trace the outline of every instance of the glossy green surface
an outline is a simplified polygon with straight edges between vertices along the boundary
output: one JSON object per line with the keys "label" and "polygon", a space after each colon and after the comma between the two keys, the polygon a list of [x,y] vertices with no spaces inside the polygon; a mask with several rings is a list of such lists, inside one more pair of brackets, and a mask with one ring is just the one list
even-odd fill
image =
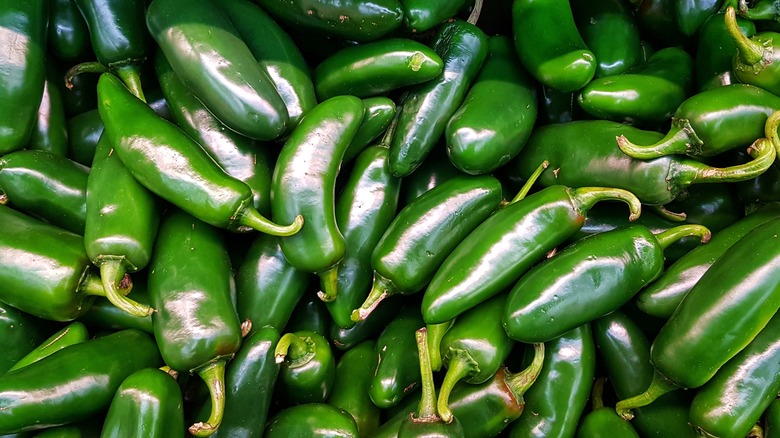
{"label": "glossy green surface", "polygon": [[[83,315],[78,318],[93,330],[105,329],[114,330],[121,330],[131,328],[143,331],[152,335],[154,334],[151,314],[142,317],[133,315],[118,308],[105,298],[99,297],[94,300],[89,310]],[[139,304],[146,305],[150,305],[150,299],[146,285],[146,281],[138,279],[133,284],[132,292],[127,296]]]}
{"label": "glossy green surface", "polygon": [[277,345],[275,354],[277,359],[281,364],[275,389],[274,400],[284,406],[299,405],[309,403],[324,403],[333,390],[336,377],[336,363],[330,346],[325,336],[309,331],[299,331],[285,334]]}
{"label": "glossy green surface", "polygon": [[[288,122],[286,106],[267,73],[259,64],[229,19],[207,0],[155,0],[149,6],[146,13],[148,29],[175,71],[186,85],[222,123],[239,133],[258,140],[270,140],[278,137],[284,130]],[[215,66],[210,69],[203,66]]]}
{"label": "glossy green surface", "polygon": [[92,162],[97,144],[104,130],[104,125],[96,108],[81,113],[70,118],[66,121],[68,136],[68,157],[74,161],[86,166],[90,166]]}
{"label": "glossy green surface", "polygon": [[[709,16],[700,27],[696,45],[695,60],[695,72],[697,88],[701,92],[712,88],[739,82],[732,70],[732,60],[736,51],[736,46],[733,39],[729,35],[726,28],[723,11]],[[756,32],[756,25],[751,21],[737,16],[737,21],[740,31],[748,37],[752,37]],[[727,0],[724,4],[736,4],[736,0]]]}
{"label": "glossy green surface", "polygon": [[107,0],[74,0],[88,27],[93,50],[99,62],[109,67],[117,67],[127,64],[139,63],[146,58],[149,37],[145,25],[145,2],[141,0],[126,0],[119,2]]}
{"label": "glossy green surface", "polygon": [[0,358],[0,373],[3,374],[39,346],[53,332],[52,328],[44,324],[38,319],[7,304],[0,302],[0,348],[4,353]]}
{"label": "glossy green surface", "polygon": [[465,0],[399,0],[403,8],[404,21],[404,27],[413,32],[423,32],[430,29],[455,16],[468,2]]}
{"label": "glossy green surface", "polygon": [[27,366],[44,358],[62,349],[85,341],[90,337],[86,327],[83,323],[76,321],[63,328],[38,345],[8,370],[9,372]]}
{"label": "glossy green surface", "polygon": [[53,67],[49,66],[37,117],[27,148],[32,149],[49,151],[55,155],[66,156],[68,151],[68,136],[65,109],[60,90],[56,85],[56,81],[60,80]]}
{"label": "glossy green surface", "polygon": [[744,206],[737,193],[734,184],[724,183],[693,185],[687,189],[685,194],[666,206],[669,211],[684,213],[686,222],[704,225],[714,233],[718,232],[742,219],[745,215]]}
{"label": "glossy green surface", "polygon": [[350,161],[354,158],[364,149],[370,145],[387,130],[395,116],[396,110],[396,106],[393,100],[387,97],[380,96],[363,99],[364,111],[364,116],[360,126],[344,155],[343,163]]}
{"label": "glossy green surface", "polygon": [[184,419],[182,394],[175,379],[165,372],[155,368],[144,368],[128,376],[118,388],[106,415],[102,430],[101,437],[113,437],[118,436],[144,438],[164,438],[184,435]]}
{"label": "glossy green surface", "polygon": [[624,420],[617,415],[613,407],[603,407],[590,412],[579,422],[576,433],[576,438],[640,438],[632,424]]}
{"label": "glossy green surface", "polygon": [[285,328],[286,332],[308,331],[316,333],[321,336],[327,337],[330,332],[330,328],[332,320],[325,304],[315,293],[309,293],[304,295],[293,310],[292,314]]}
{"label": "glossy green surface", "polygon": [[338,361],[336,371],[336,380],[332,391],[327,401],[328,404],[348,412],[356,422],[360,436],[369,436],[379,427],[381,410],[372,402],[368,394],[368,390],[377,364],[377,359],[375,355],[375,340],[368,340],[356,345],[345,352]]}
{"label": "glossy green surface", "polygon": [[364,340],[372,339],[376,339],[384,329],[399,313],[407,300],[405,296],[395,296],[382,301],[372,313],[365,319],[356,323],[349,328],[341,328],[336,324],[331,324],[329,334],[332,345],[337,349],[343,351],[348,350]]}
{"label": "glossy green surface", "polygon": [[686,0],[675,3],[675,15],[678,28],[682,34],[689,37],[696,35],[701,38],[697,33],[706,20],[717,12],[723,0]]}
{"label": "glossy green surface", "polygon": [[780,33],[772,31],[766,31],[758,32],[749,38],[738,29],[734,7],[728,7],[725,14],[726,25],[737,47],[736,53],[732,61],[732,67],[736,76],[740,82],[757,86],[776,94],[780,94],[780,84],[778,62],[780,62],[780,51],[776,49],[780,38]]}
{"label": "glossy green surface", "polygon": [[586,1],[571,2],[572,10],[575,22],[584,42],[594,55],[596,60],[595,78],[620,74],[642,61],[639,28],[633,15],[626,2],[621,0],[590,0]]}
{"label": "glossy green surface", "polygon": [[396,318],[389,323],[376,340],[375,354],[378,358],[378,364],[369,389],[369,395],[373,403],[380,408],[385,409],[398,404],[402,399],[420,386],[421,382],[419,363],[419,356],[414,332],[425,325],[424,324],[415,305],[407,308],[398,314]]}
{"label": "glossy green surface", "polygon": [[340,409],[327,404],[319,403],[314,403],[290,407],[279,412],[271,419],[266,428],[263,436],[269,438],[288,438],[292,437],[323,438],[355,438],[359,436],[357,425],[348,413]]}
{"label": "glossy green surface", "polygon": [[74,0],[52,0],[48,2],[49,14],[49,19],[47,43],[47,49],[57,57],[64,60],[73,61],[87,53],[91,47],[88,28]]}

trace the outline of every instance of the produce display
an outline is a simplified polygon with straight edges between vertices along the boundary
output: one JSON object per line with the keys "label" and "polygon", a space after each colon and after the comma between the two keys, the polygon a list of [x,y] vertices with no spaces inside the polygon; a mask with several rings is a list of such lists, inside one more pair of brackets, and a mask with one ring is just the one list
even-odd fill
{"label": "produce display", "polygon": [[0,438],[354,437],[396,438],[780,437],[780,4],[773,0],[0,0]]}

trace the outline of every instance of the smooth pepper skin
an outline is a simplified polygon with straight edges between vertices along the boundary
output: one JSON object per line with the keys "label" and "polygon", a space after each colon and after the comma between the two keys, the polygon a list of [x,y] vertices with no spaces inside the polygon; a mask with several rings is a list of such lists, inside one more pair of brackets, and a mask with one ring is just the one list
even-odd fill
{"label": "smooth pepper skin", "polygon": [[148,335],[137,330],[127,329],[65,348],[35,363],[0,377],[0,433],[5,434],[34,430],[83,420],[108,408],[115,393],[126,377],[139,370],[150,367],[157,367],[162,365],[155,341]]}
{"label": "smooth pepper skin", "polygon": [[17,309],[0,301],[0,349],[4,352],[0,359],[0,375],[2,375],[35,349],[54,331],[40,320],[27,313]]}
{"label": "smooth pepper skin", "polygon": [[271,140],[277,138],[285,129],[288,122],[288,116],[285,104],[267,73],[261,67],[228,18],[208,0],[156,0],[149,5],[146,14],[148,29],[175,71],[187,86],[221,122],[232,129],[248,137],[259,140]]}
{"label": "smooth pepper skin", "polygon": [[684,194],[666,206],[667,210],[684,214],[686,222],[704,225],[714,233],[718,232],[742,219],[745,215],[745,208],[733,184],[725,183],[715,183],[690,186]]}
{"label": "smooth pepper skin", "polygon": [[331,55],[318,65],[314,71],[314,81],[318,99],[323,100],[339,95],[352,95],[362,98],[384,94],[390,91],[430,80],[436,77],[443,70],[443,61],[433,49],[415,40],[402,38],[388,38],[377,41],[348,47]]}
{"label": "smooth pepper skin", "polygon": [[637,306],[644,312],[650,315],[662,318],[669,318],[686,295],[696,284],[717,259],[723,255],[736,243],[749,232],[780,216],[780,207],[776,205],[769,205],[764,208],[745,217],[734,224],[716,233],[708,244],[697,247],[668,267],[661,276],[650,284],[637,294],[636,299]]}
{"label": "smooth pepper skin", "polygon": [[417,306],[408,306],[393,320],[386,327],[379,336],[376,343],[375,352],[378,358],[378,364],[369,389],[369,395],[375,406],[385,409],[396,405],[407,395],[420,386],[421,380],[419,365],[419,356],[415,336],[415,331],[424,326]]}
{"label": "smooth pepper skin", "polygon": [[765,436],[774,438],[780,430],[780,399],[776,398],[765,411],[764,416],[764,428]]}
{"label": "smooth pepper skin", "polygon": [[49,62],[43,93],[36,120],[27,149],[45,150],[55,155],[66,156],[68,149],[68,137],[65,108],[60,89],[56,84],[61,78],[57,76],[54,68]]}
{"label": "smooth pepper skin", "polygon": [[390,146],[390,163],[393,174],[398,177],[408,176],[423,162],[444,132],[447,122],[461,104],[487,56],[487,37],[479,28],[465,21],[457,19],[441,25],[437,30],[431,46],[444,62],[443,70],[437,77],[410,89],[401,97],[399,103],[398,126]]}
{"label": "smooth pepper skin", "polygon": [[376,96],[363,99],[364,111],[364,116],[360,126],[345,153],[343,161],[345,163],[354,159],[362,151],[388,130],[395,117],[396,111],[396,106],[393,100],[384,96]]}
{"label": "smooth pepper skin", "polygon": [[297,0],[282,2],[274,0],[254,0],[280,22],[294,29],[301,31],[307,31],[317,34],[337,37],[341,39],[363,42],[377,39],[393,31],[401,25],[403,17],[403,11],[398,0],[317,0],[313,1]]}
{"label": "smooth pepper skin", "polygon": [[157,368],[144,368],[128,376],[118,388],[112,400],[104,421],[101,436],[106,438],[120,436],[131,438],[163,438],[183,436],[185,431],[182,393],[175,379],[167,373]]}
{"label": "smooth pepper skin", "polygon": [[563,92],[571,92],[581,89],[594,77],[597,66],[596,58],[586,45],[576,26],[570,4],[565,0],[544,1],[534,0],[513,0],[512,9],[513,31],[515,46],[519,58],[530,74],[543,84]]}
{"label": "smooth pepper skin", "polygon": [[584,238],[565,248],[553,257],[537,265],[524,275],[510,291],[503,314],[503,326],[510,338],[523,342],[545,342],[562,335],[566,332],[618,309],[626,303],[647,284],[659,276],[664,270],[664,248],[681,237],[698,234],[704,242],[710,239],[710,231],[700,225],[682,225],[657,235],[642,225],[631,225]]}
{"label": "smooth pepper skin", "polygon": [[336,376],[336,363],[330,346],[327,340],[323,335],[310,331],[299,331],[285,334],[277,344],[275,351],[276,360],[281,366],[275,390],[275,401],[283,406],[287,406],[311,403],[324,403],[332,391]]}
{"label": "smooth pepper skin", "polygon": [[775,377],[780,373],[780,340],[777,335],[780,328],[780,316],[775,316],[747,346],[736,356],[730,360],[716,373],[714,377],[697,391],[691,403],[690,418],[692,426],[703,435],[729,437],[747,436],[751,429],[760,419],[763,413],[776,398],[780,385]]}
{"label": "smooth pepper skin", "polygon": [[572,10],[576,25],[585,43],[594,55],[597,63],[594,78],[621,74],[642,61],[642,52],[639,29],[631,10],[625,1],[617,0],[591,0],[572,3]]}
{"label": "smooth pepper skin", "polygon": [[520,64],[510,38],[505,36],[493,36],[488,39],[488,55],[478,75],[461,105],[448,121],[444,132],[448,157],[458,169],[469,174],[487,174],[504,165],[520,152],[530,134],[537,117],[537,100],[535,86],[531,78]]}
{"label": "smooth pepper skin", "polygon": [[780,33],[771,31],[758,32],[749,38],[742,33],[737,22],[735,8],[729,5],[726,9],[724,17],[728,31],[737,46],[737,50],[732,61],[732,66],[734,73],[740,82],[754,85],[776,94],[780,94],[780,84],[778,62],[780,62],[780,50],[778,50],[778,41],[780,37]]}
{"label": "smooth pepper skin", "polygon": [[50,152],[34,150],[22,150],[0,156],[0,186],[4,192],[9,205],[30,215],[77,234],[83,234],[85,230],[86,210],[86,193],[88,172],[87,168],[64,157],[55,155]]}
{"label": "smooth pepper skin", "polygon": [[613,408],[604,406],[603,395],[603,387],[607,379],[604,377],[600,377],[593,383],[593,390],[591,398],[592,410],[583,416],[577,427],[576,438],[605,438],[609,437],[630,438],[639,438],[639,436],[631,423],[619,417]]}
{"label": "smooth pepper skin", "polygon": [[0,81],[3,85],[0,95],[0,155],[25,147],[29,139],[34,126],[43,92],[46,75],[45,61],[48,14],[48,0],[33,0],[27,1],[5,0],[0,7],[0,44],[6,52],[0,61]]}
{"label": "smooth pepper skin", "polygon": [[639,216],[639,201],[631,194],[622,190],[595,188],[572,189],[564,186],[553,186],[528,196],[500,210],[484,221],[467,236],[446,258],[431,280],[423,296],[422,311],[426,324],[436,324],[448,321],[508,287],[533,265],[543,258],[546,253],[563,242],[582,227],[588,209],[600,200],[620,200],[629,203],[632,217]]}
{"label": "smooth pepper skin", "polygon": [[357,438],[359,435],[357,426],[350,414],[339,408],[323,403],[311,403],[291,407],[283,410],[276,414],[268,423],[263,436],[269,438],[307,437],[312,438]]}
{"label": "smooth pepper skin", "polygon": [[98,83],[99,104],[98,108],[110,141],[125,166],[140,183],[159,196],[212,226],[245,232],[253,228],[276,234],[289,234],[297,232],[302,224],[302,218],[298,218],[293,225],[279,227],[258,214],[252,205],[253,195],[250,187],[241,181],[229,175],[196,143],[175,125],[161,118],[150,108],[129,92],[115,76],[104,72]]}
{"label": "smooth pepper skin", "polygon": [[324,337],[329,334],[332,321],[325,304],[316,294],[312,293],[304,295],[293,310],[292,314],[284,330],[288,332],[308,331],[316,333]]}
{"label": "smooth pepper skin", "polygon": [[66,123],[68,134],[68,149],[67,156],[72,160],[86,166],[90,166],[92,162],[98,141],[104,130],[104,126],[97,109],[93,107],[93,109],[87,110],[69,118]]}
{"label": "smooth pepper skin", "polygon": [[61,60],[66,61],[74,61],[87,54],[91,46],[87,25],[74,0],[55,0],[48,2],[49,14],[49,20],[47,42],[47,50]]}
{"label": "smooth pepper skin", "polygon": [[[719,12],[709,16],[700,27],[695,52],[695,64],[696,82],[698,90],[702,91],[739,82],[732,69],[732,60],[737,49],[735,42],[728,32],[725,23],[725,9],[723,6]],[[749,38],[756,34],[756,27],[753,21],[740,17],[736,18],[740,32]],[[727,0],[723,2],[724,6],[737,4],[737,0]]]}
{"label": "smooth pepper skin", "polygon": [[545,343],[545,355],[541,373],[535,382],[525,394],[525,408],[523,414],[509,426],[509,438],[529,437],[561,437],[574,436],[578,422],[589,397],[594,377],[596,362],[596,353],[590,326],[586,324],[577,328],[554,340]]}
{"label": "smooth pepper skin", "polygon": [[440,24],[448,19],[452,18],[467,4],[466,0],[400,0],[403,10],[403,19],[404,27],[412,32],[423,32],[431,29]]}
{"label": "smooth pepper skin", "polygon": [[0,281],[4,286],[0,292],[0,300],[30,314],[43,318],[58,321],[70,321],[80,316],[88,310],[93,300],[90,290],[97,286],[102,291],[102,285],[98,286],[100,280],[90,270],[91,264],[84,248],[84,242],[81,236],[45,223],[18,212],[5,205],[0,205],[0,221],[3,225],[3,231],[0,235]]}
{"label": "smooth pepper skin", "polygon": [[8,372],[27,366],[40,360],[62,349],[85,341],[89,339],[89,334],[85,325],[78,320],[69,324],[49,337],[38,345],[9,369]]}
{"label": "smooth pepper skin", "polygon": [[[84,315],[80,316],[78,320],[83,322],[91,329],[96,330],[120,330],[132,328],[154,335],[153,326],[151,315],[141,316],[136,316],[124,311],[120,309],[105,298],[97,298],[93,302],[89,309]],[[145,281],[133,281],[132,293],[131,297],[135,301],[146,306],[150,304],[150,299]]]}
{"label": "smooth pepper skin", "polygon": [[381,410],[372,401],[367,393],[377,365],[377,358],[375,354],[375,340],[366,340],[345,351],[338,361],[336,371],[336,378],[333,389],[327,401],[328,404],[341,409],[349,413],[357,424],[360,436],[370,436],[379,426]]}
{"label": "smooth pepper skin", "polygon": [[288,262],[299,270],[319,274],[322,280],[323,292],[320,296],[324,301],[332,301],[336,296],[336,281],[338,263],[343,259],[347,248],[344,237],[338,227],[336,218],[335,185],[345,151],[360,126],[364,113],[362,101],[356,97],[346,95],[332,98],[320,103],[308,113],[291,134],[280,151],[273,173],[271,196],[272,215],[276,220],[293,221],[297,215],[302,215],[305,221],[303,228],[294,235],[281,239],[281,245]]}

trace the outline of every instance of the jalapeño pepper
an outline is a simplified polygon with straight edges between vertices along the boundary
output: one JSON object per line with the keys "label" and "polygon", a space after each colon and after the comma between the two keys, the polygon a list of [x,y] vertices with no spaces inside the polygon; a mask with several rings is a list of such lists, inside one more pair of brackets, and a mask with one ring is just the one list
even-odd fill
{"label": "jalape\u00f1o pepper", "polygon": [[608,437],[631,438],[640,438],[636,431],[630,423],[617,416],[613,408],[604,406],[603,393],[604,385],[607,379],[602,376],[594,381],[591,398],[592,409],[588,414],[584,415],[577,428],[576,438],[604,438]]}
{"label": "jalape\u00f1o pepper", "polygon": [[4,303],[0,301],[0,348],[4,352],[0,359],[0,375],[2,375],[39,346],[54,331],[39,319],[29,314]]}
{"label": "jalape\u00f1o pepper", "polygon": [[357,424],[360,436],[369,436],[378,428],[381,411],[377,406],[373,404],[367,393],[376,368],[375,341],[367,340],[347,350],[338,361],[336,368],[336,378],[332,392],[328,398],[327,403],[348,412],[353,418]]}
{"label": "jalape\u00f1o pepper", "polygon": [[278,342],[274,352],[276,362],[282,365],[279,372],[278,383],[275,388],[276,400],[284,406],[311,403],[324,403],[332,391],[336,376],[336,363],[328,342],[322,335],[309,331],[300,331],[292,333],[286,333]]}
{"label": "jalape\u00f1o pepper", "polygon": [[48,2],[49,12],[49,20],[47,42],[47,49],[58,58],[65,61],[73,61],[85,55],[91,48],[88,28],[74,0],[54,0]]}
{"label": "jalape\u00f1o pepper", "polygon": [[[726,7],[736,5],[738,0],[726,0],[718,13],[709,16],[700,28],[696,46],[695,65],[696,81],[699,91],[703,91],[720,86],[733,84],[738,82],[732,68],[732,60],[736,49],[736,45],[728,32],[724,18]],[[741,17],[737,17],[737,24],[741,33],[751,38],[756,32],[756,25],[751,21]]]}
{"label": "jalape\u00f1o pepper", "polygon": [[468,2],[465,0],[399,0],[403,8],[403,18],[404,26],[409,30],[416,33],[427,31],[435,27],[446,20],[454,17]]}
{"label": "jalape\u00f1o pepper", "polygon": [[627,3],[621,0],[590,0],[572,3],[572,10],[575,21],[584,42],[594,55],[597,63],[594,78],[620,74],[642,61],[642,51],[638,26]]}
{"label": "jalape\u00f1o pepper", "polygon": [[279,412],[270,420],[265,429],[263,436],[267,438],[288,438],[292,437],[327,438],[335,437],[358,438],[358,428],[353,418],[343,410],[324,403],[311,403],[289,407]]}
{"label": "jalape\u00f1o pepper", "polygon": [[780,61],[780,51],[778,46],[780,38],[780,33],[769,31],[758,32],[749,38],[741,32],[736,19],[736,11],[732,5],[726,8],[725,16],[726,26],[729,33],[734,40],[737,50],[732,62],[734,73],[740,82],[754,85],[776,94],[780,94],[780,69],[778,65]]}
{"label": "jalape\u00f1o pepper", "polygon": [[8,370],[9,372],[27,366],[40,360],[62,349],[85,341],[90,337],[86,327],[83,323],[76,321],[63,328],[51,336],[22,358],[12,367]]}
{"label": "jalape\u00f1o pepper", "polygon": [[396,107],[392,99],[382,96],[363,99],[364,111],[364,116],[360,126],[345,153],[343,161],[346,162],[350,161],[382,134],[390,130],[390,126],[395,119]]}
{"label": "jalape\u00f1o pepper", "polygon": [[419,367],[419,355],[416,345],[415,332],[424,325],[416,306],[407,306],[396,318],[387,325],[377,339],[375,353],[378,358],[378,364],[369,389],[369,396],[375,405],[384,409],[394,406],[420,385],[421,379]]}
{"label": "jalape\u00f1o pepper", "polygon": [[55,82],[59,80],[53,68],[48,68],[41,102],[38,110],[36,122],[27,148],[48,151],[55,155],[66,156],[68,147],[68,136],[65,109],[60,91]]}

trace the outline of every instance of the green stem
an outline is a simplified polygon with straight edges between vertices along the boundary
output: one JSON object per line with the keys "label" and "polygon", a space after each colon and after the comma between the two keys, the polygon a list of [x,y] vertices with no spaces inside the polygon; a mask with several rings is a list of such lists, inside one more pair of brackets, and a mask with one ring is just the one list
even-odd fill
{"label": "green stem", "polygon": [[650,207],[661,217],[670,221],[679,222],[685,221],[687,217],[687,213],[678,213],[668,210],[665,206],[661,205],[655,205]]}
{"label": "green stem", "polygon": [[356,323],[365,320],[383,300],[399,292],[398,290],[391,281],[377,272],[374,272],[372,288],[362,305],[351,313],[351,320]]}
{"label": "green stem", "polygon": [[318,273],[320,281],[321,290],[317,292],[317,295],[322,302],[331,302],[335,300],[338,294],[338,274],[341,263],[337,263],[336,265],[324,271]]}
{"label": "green stem", "polygon": [[534,352],[534,356],[530,365],[525,369],[517,373],[507,375],[506,380],[506,384],[511,391],[516,401],[520,404],[526,391],[532,386],[539,376],[542,369],[545,355],[545,350],[544,343],[533,343]]}
{"label": "green stem", "polygon": [[293,333],[287,333],[280,338],[274,351],[276,363],[281,363],[286,360],[293,366],[309,361],[314,356],[315,352],[310,338],[306,337],[300,337]]}
{"label": "green stem", "polygon": [[664,137],[656,143],[651,145],[637,145],[631,142],[623,135],[617,136],[616,139],[619,149],[631,158],[646,160],[673,154],[684,154],[697,155],[701,153],[701,148],[704,143],[696,134],[688,119],[680,118],[674,118],[670,129]]}
{"label": "green stem", "polygon": [[224,414],[225,396],[224,377],[225,373],[226,359],[222,358],[218,359],[201,368],[197,371],[198,375],[204,380],[209,390],[211,402],[211,412],[207,422],[197,422],[189,427],[189,433],[197,437],[205,437],[215,433],[221,423]]}
{"label": "green stem", "polygon": [[427,342],[427,328],[424,327],[419,329],[415,333],[419,355],[419,359],[422,387],[421,392],[422,396],[418,406],[416,416],[412,418],[412,421],[427,422],[434,422],[439,420],[436,409],[436,395],[432,372],[430,364],[429,349]]}
{"label": "green stem", "polygon": [[529,177],[519,191],[515,197],[508,203],[501,206],[504,207],[513,204],[525,198],[530,191],[533,185],[537,180],[542,173],[549,165],[549,161],[544,160],[535,170]]}
{"label": "green stem", "polygon": [[761,70],[771,59],[771,52],[768,60],[766,47],[749,38],[743,34],[736,20],[736,12],[734,7],[727,7],[724,15],[726,27],[729,34],[737,47],[737,56],[738,64],[742,64],[744,68],[750,68],[756,71]]}
{"label": "green stem", "polygon": [[467,17],[467,22],[473,25],[476,25],[480,15],[483,3],[483,0],[476,0],[473,8],[468,18]]}
{"label": "green stem", "polygon": [[454,319],[442,323],[436,324],[429,324],[427,325],[429,353],[430,357],[431,367],[433,371],[439,371],[442,366],[442,360],[440,348],[442,340],[448,330],[451,328],[455,321]]}
{"label": "green stem", "polygon": [[760,0],[756,2],[750,8],[746,0],[740,0],[738,12],[740,16],[753,21],[760,21],[765,20],[780,21],[780,1],[776,0]]}
{"label": "green stem", "polygon": [[747,435],[746,438],[763,438],[764,436],[764,430],[759,424],[755,424]]}
{"label": "green stem", "polygon": [[149,306],[139,303],[125,296],[130,290],[130,288],[120,289],[122,283],[127,281],[124,257],[107,257],[100,260],[100,272],[103,286],[106,298],[115,306],[125,312],[134,316],[141,317],[145,317],[152,314],[155,310]]}
{"label": "green stem", "polygon": [[247,227],[263,233],[278,236],[288,236],[296,234],[304,225],[304,219],[302,215],[296,216],[292,223],[286,226],[277,224],[261,215],[251,204],[246,204],[240,210],[237,215],[237,219],[240,226]]}
{"label": "green stem", "polygon": [[659,233],[655,235],[660,247],[664,250],[673,243],[684,237],[695,236],[701,237],[700,238],[701,243],[708,243],[711,237],[711,233],[709,229],[704,226],[696,224],[684,224]]}
{"label": "green stem", "polygon": [[592,406],[593,411],[604,407],[603,392],[606,381],[606,377],[600,377],[595,380],[593,385],[591,394]]}
{"label": "green stem", "polygon": [[393,138],[397,129],[398,124],[401,111],[401,107],[400,105],[396,107],[396,112],[379,143],[379,146],[389,148]]}
{"label": "green stem", "polygon": [[73,77],[74,77],[82,73],[103,73],[108,71],[108,68],[102,64],[98,62],[84,62],[86,63],[81,63],[74,66],[67,71],[65,77],[65,84],[68,89],[72,89],[74,85],[72,81]]}
{"label": "green stem", "polygon": [[137,65],[133,64],[126,64],[113,69],[116,74],[124,83],[131,92],[135,96],[145,103],[146,101],[142,88],[139,69]]}
{"label": "green stem", "polygon": [[606,200],[616,200],[624,202],[629,206],[630,213],[629,220],[632,221],[636,220],[641,214],[641,203],[638,198],[630,192],[626,190],[614,188],[592,187],[576,188],[571,190],[571,200],[576,210],[582,214],[586,212],[598,202]]}
{"label": "green stem", "polygon": [[102,280],[100,275],[97,275],[91,270],[86,273],[79,286],[79,292],[86,295],[106,297],[106,292],[104,288]]}
{"label": "green stem", "polygon": [[679,164],[678,175],[678,183],[685,187],[692,184],[697,183],[738,182],[754,178],[765,172],[775,161],[777,151],[775,145],[768,138],[759,138],[746,150],[753,159],[747,163],[721,168],[715,168],[694,160],[689,160]]}
{"label": "green stem", "polygon": [[647,390],[640,394],[620,401],[616,405],[616,411],[619,416],[625,420],[631,420],[634,416],[632,410],[640,407],[647,406],[661,396],[679,388],[677,386],[657,372],[655,372],[650,385]]}
{"label": "green stem", "polygon": [[463,379],[478,373],[480,371],[478,363],[474,360],[468,352],[462,349],[451,349],[449,350],[447,371],[441,385],[437,405],[438,414],[444,422],[450,423],[453,418],[453,414],[449,406],[449,396],[456,383]]}

